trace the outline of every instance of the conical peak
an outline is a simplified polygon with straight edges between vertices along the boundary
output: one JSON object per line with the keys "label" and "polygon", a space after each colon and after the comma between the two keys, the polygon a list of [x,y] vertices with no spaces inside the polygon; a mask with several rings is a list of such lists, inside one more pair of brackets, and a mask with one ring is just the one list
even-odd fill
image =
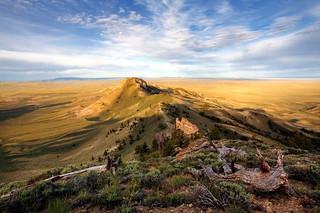
{"label": "conical peak", "polygon": [[134,77],[130,78],[127,78],[123,80],[123,84],[121,85],[126,86],[138,86],[142,88],[146,87],[147,85],[146,81],[145,81],[142,79]]}
{"label": "conical peak", "polygon": [[148,85],[146,81],[140,78],[132,77],[133,78],[128,78],[123,81],[122,86],[123,89],[127,89],[132,88],[141,89],[145,92],[153,94],[157,94],[161,92],[161,90],[153,86]]}

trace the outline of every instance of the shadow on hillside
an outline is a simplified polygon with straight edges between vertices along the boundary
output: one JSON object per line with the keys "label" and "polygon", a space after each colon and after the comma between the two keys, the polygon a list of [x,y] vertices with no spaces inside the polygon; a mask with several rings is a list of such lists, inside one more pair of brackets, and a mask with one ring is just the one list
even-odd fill
{"label": "shadow on hillside", "polygon": [[9,163],[10,165],[9,160],[7,154],[3,149],[1,143],[0,145],[0,172],[7,171],[9,168]]}
{"label": "shadow on hillside", "polygon": [[0,122],[3,121],[10,119],[19,117],[25,114],[30,113],[36,110],[40,109],[53,107],[67,105],[65,104],[73,103],[69,101],[67,102],[65,102],[50,104],[40,106],[34,105],[28,105],[15,108],[8,109],[4,109],[0,110]]}
{"label": "shadow on hillside", "polygon": [[[218,110],[213,110],[197,111],[201,116],[211,120],[214,125],[227,135],[234,134],[234,135],[239,134],[241,135],[241,131],[239,132],[235,131],[233,127],[247,131],[251,132],[252,136],[259,135],[281,143],[286,146],[291,147],[304,149],[312,151],[320,151],[320,133],[293,126],[294,125],[289,125],[284,121],[278,118],[276,118],[270,115],[263,110],[259,109],[246,108],[240,109],[234,109],[230,108],[227,110],[222,109]],[[241,117],[237,117],[230,113],[231,109],[233,112],[240,113]]]}
{"label": "shadow on hillside", "polygon": [[9,119],[18,117],[24,115],[24,114],[32,112],[36,110],[38,108],[34,105],[27,105],[25,106],[24,106],[16,108],[1,110],[0,111],[0,121],[4,121]]}
{"label": "shadow on hillside", "polygon": [[23,147],[27,150],[22,153],[9,156],[15,159],[25,157],[31,158],[36,157],[43,155],[50,154],[60,154],[68,152],[72,150],[76,147],[78,147],[87,142],[91,139],[97,135],[103,126],[117,122],[117,120],[110,120],[106,121],[87,126],[69,133],[45,140],[45,141],[39,144],[37,140],[30,141],[24,142]]}

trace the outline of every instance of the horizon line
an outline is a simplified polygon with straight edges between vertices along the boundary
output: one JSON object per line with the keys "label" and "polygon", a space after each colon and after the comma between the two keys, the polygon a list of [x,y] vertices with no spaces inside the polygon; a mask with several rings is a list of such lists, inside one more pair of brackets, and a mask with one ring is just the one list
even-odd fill
{"label": "horizon line", "polygon": [[320,76],[318,77],[275,77],[255,78],[245,78],[225,77],[192,77],[184,76],[186,77],[179,76],[171,77],[167,76],[157,77],[152,77],[132,76],[126,76],[124,77],[100,77],[96,78],[92,77],[60,77],[47,79],[31,80],[0,80],[0,83],[5,82],[45,82],[66,81],[79,81],[100,80],[112,80],[130,78],[137,77],[135,78],[148,79],[194,79],[203,80],[207,79],[214,80],[320,80]]}

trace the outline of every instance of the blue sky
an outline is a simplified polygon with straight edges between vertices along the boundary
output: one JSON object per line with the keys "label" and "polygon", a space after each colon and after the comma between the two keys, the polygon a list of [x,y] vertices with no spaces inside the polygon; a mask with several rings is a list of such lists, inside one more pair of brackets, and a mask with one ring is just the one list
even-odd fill
{"label": "blue sky", "polygon": [[320,2],[316,0],[216,0],[121,0],[0,0],[0,80],[37,80],[61,77],[125,77],[129,76],[150,77],[199,77],[226,78],[307,78],[320,78]]}

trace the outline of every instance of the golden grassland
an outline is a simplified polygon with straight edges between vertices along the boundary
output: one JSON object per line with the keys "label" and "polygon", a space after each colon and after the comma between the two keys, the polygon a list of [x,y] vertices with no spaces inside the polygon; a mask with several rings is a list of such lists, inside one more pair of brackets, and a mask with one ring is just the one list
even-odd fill
{"label": "golden grassland", "polygon": [[249,108],[262,109],[271,114],[284,120],[296,123],[296,125],[318,131],[320,131],[320,80],[222,80],[200,79],[154,79],[149,81],[149,82],[163,86],[178,87],[197,92],[205,97],[231,107],[238,108]]}
{"label": "golden grassland", "polygon": [[[106,138],[105,133],[112,128],[116,128],[122,120],[134,115],[151,116],[154,112],[149,110],[153,104],[165,99],[169,98],[165,94],[144,99],[144,103],[135,103],[140,99],[135,99],[125,96],[125,102],[118,105],[107,113],[107,117],[100,123],[77,116],[78,112],[94,103],[119,85],[120,80],[96,80],[91,81],[40,82],[6,83],[0,83],[0,182],[25,179],[31,176],[36,175],[52,167],[63,166],[74,163],[85,163],[91,160],[92,156],[101,155],[107,147],[112,147],[117,139],[123,136],[117,135]],[[300,126],[320,132],[320,81],[312,80],[225,80],[195,79],[148,79],[148,83],[159,85],[163,87],[181,88],[197,92],[212,102],[220,103],[224,105],[236,108],[249,108],[262,109],[275,116]],[[146,134],[152,133],[151,129],[155,127],[153,120],[146,124]],[[133,145],[124,151],[131,154],[134,149]],[[152,139],[152,134],[147,137]]]}
{"label": "golden grassland", "polygon": [[[34,175],[39,173],[40,168],[44,169],[59,165],[64,165],[75,162],[77,156],[80,163],[87,161],[91,156],[82,156],[81,153],[62,153],[61,148],[67,152],[70,148],[70,143],[79,145],[79,149],[75,149],[75,152],[79,152],[80,149],[88,149],[91,147],[80,147],[81,142],[93,136],[93,133],[85,129],[92,124],[87,120],[77,118],[75,112],[79,110],[82,106],[86,106],[100,98],[103,95],[112,87],[118,84],[118,81],[91,81],[45,82],[11,83],[0,83],[0,110],[3,112],[0,115],[0,169],[1,173],[0,178],[6,181],[9,180],[21,179],[22,175],[29,176]],[[55,146],[60,147],[59,152],[55,153],[47,153],[46,148]],[[13,113],[7,113],[2,110],[12,109]],[[67,158],[71,155],[76,155],[72,160]],[[57,161],[64,162],[58,165]]]}
{"label": "golden grassland", "polygon": [[53,82],[39,83],[35,82],[27,83],[0,83],[0,109],[10,109],[25,106],[35,105],[41,108],[25,114],[23,112],[17,117],[0,122],[1,137],[4,141],[17,142],[21,140],[31,141],[56,135],[67,130],[77,129],[86,125],[86,121],[74,122],[78,120],[74,113],[79,107],[87,105],[96,100],[104,94],[113,86],[118,83],[115,81],[72,81],[68,82]]}

